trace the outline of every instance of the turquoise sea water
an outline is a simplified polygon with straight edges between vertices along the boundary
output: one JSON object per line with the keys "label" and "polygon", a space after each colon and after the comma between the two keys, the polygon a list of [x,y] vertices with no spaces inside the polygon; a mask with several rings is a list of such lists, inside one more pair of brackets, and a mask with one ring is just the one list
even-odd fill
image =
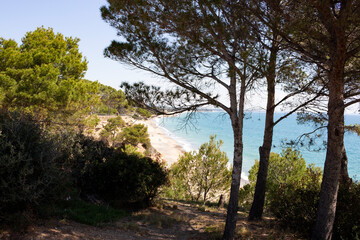
{"label": "turquoise sea water", "polygon": [[[165,131],[172,137],[186,146],[186,150],[196,149],[203,143],[208,141],[210,135],[216,134],[218,139],[222,139],[224,143],[222,150],[227,152],[231,163],[233,155],[233,136],[229,116],[221,112],[203,112],[195,114],[195,118],[187,128],[182,128],[186,114],[182,114],[176,117],[168,117],[157,120],[157,124],[166,129]],[[265,113],[254,112],[250,112],[245,114],[244,127],[244,151],[243,172],[247,175],[248,171],[254,163],[255,159],[259,159],[258,149],[262,142],[264,129]],[[294,140],[302,134],[313,131],[314,127],[310,125],[298,125],[296,121],[296,115],[292,115],[285,119],[275,126],[272,152],[281,152],[282,148],[282,141],[287,140]],[[348,158],[348,165],[349,175],[359,181],[360,175],[360,137],[353,133],[345,133],[345,146]],[[305,147],[298,147],[307,163],[313,163],[317,166],[323,168],[325,156],[325,150],[319,151],[313,151]],[[346,115],[345,120],[346,124],[360,124],[360,115]],[[317,139],[317,146],[322,146],[323,140],[327,138],[325,132],[324,139]],[[275,113],[275,119],[279,118],[285,113]]]}

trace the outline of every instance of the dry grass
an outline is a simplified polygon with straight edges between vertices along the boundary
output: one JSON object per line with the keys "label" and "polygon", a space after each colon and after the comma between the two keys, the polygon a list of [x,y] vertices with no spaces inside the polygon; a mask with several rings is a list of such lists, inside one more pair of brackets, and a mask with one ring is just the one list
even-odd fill
{"label": "dry grass", "polygon": [[153,226],[159,228],[170,228],[179,224],[188,222],[190,220],[188,216],[179,212],[174,212],[176,211],[169,213],[170,212],[152,211],[146,211],[148,212],[144,212],[138,213],[133,215],[133,219],[140,221],[151,226]]}
{"label": "dry grass", "polygon": [[[42,239],[38,237],[48,233],[47,239],[133,239],[215,239],[221,239],[225,227],[226,209],[221,209],[210,207],[205,207],[205,210],[199,208],[199,205],[181,202],[164,200],[155,207],[134,213],[130,216],[125,217],[114,223],[110,223],[106,226],[101,228],[81,224],[69,221],[65,223],[60,220],[55,220],[45,225],[38,226],[34,226],[30,232],[23,239]],[[285,240],[296,239],[301,239],[294,234],[280,228],[278,223],[273,218],[266,218],[262,221],[250,222],[247,219],[247,213],[238,214],[238,218],[235,239],[253,239],[257,240],[270,239],[281,239]],[[1,236],[7,236],[3,232]]]}

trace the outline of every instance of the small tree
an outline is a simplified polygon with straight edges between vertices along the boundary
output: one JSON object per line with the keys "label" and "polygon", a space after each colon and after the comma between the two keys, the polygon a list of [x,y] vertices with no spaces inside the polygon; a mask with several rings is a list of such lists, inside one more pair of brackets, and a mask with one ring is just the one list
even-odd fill
{"label": "small tree", "polygon": [[[306,166],[305,160],[299,152],[290,148],[282,150],[281,154],[275,153],[271,153],[269,160],[269,165],[266,186],[266,205],[268,209],[280,222],[284,227],[288,227],[301,232],[304,235],[309,236],[315,221],[317,207],[318,195],[320,188],[322,173],[321,169],[312,165]],[[259,168],[259,161],[256,161],[250,171],[249,178],[252,189],[255,185]]]}
{"label": "small tree", "polygon": [[14,41],[0,38],[0,92],[1,90],[0,99],[2,107],[9,109],[16,109],[22,111],[29,112],[42,118],[57,117],[67,117],[76,112],[87,110],[89,105],[93,104],[97,97],[95,94],[98,90],[98,84],[82,79],[87,69],[87,62],[83,57],[78,48],[79,38],[65,37],[59,33],[54,33],[53,29],[49,28],[39,27],[35,31],[26,33],[20,46]]}
{"label": "small tree", "polygon": [[[304,176],[306,176],[309,169],[312,169],[317,175],[321,177],[321,172],[320,168],[311,166],[307,167],[305,160],[302,156],[299,151],[294,150],[290,148],[282,150],[281,154],[275,153],[271,153],[269,161],[269,166],[267,178],[267,192],[270,194],[276,192],[279,186],[286,184],[287,185],[298,185],[305,184],[304,180]],[[251,184],[255,185],[259,167],[259,161],[256,161],[252,168],[250,169],[249,174],[249,179]],[[318,179],[318,183],[320,184],[320,179]]]}
{"label": "small tree", "polygon": [[125,94],[120,90],[117,90],[111,87],[105,85],[101,85],[100,89],[100,93],[101,101],[107,108],[107,114],[110,115],[112,110],[117,109],[115,110],[119,111],[119,108],[124,107],[126,104]]}
{"label": "small tree", "polygon": [[119,116],[114,118],[110,118],[106,121],[108,122],[107,124],[101,132],[100,135],[104,138],[108,140],[109,142],[111,141],[113,147],[115,142],[116,141],[119,129],[120,128],[125,126],[125,123],[123,119]]}
{"label": "small tree", "polygon": [[180,158],[178,162],[174,163],[171,168],[172,184],[172,189],[174,192],[179,191],[182,196],[177,197],[198,201],[202,195],[204,203],[210,197],[215,196],[219,191],[227,189],[230,185],[231,177],[231,172],[227,167],[228,162],[229,160],[225,152],[221,151],[220,147],[224,143],[220,140],[216,142],[216,136],[210,136],[210,141],[201,145],[198,152],[187,152]]}
{"label": "small tree", "polygon": [[143,144],[147,147],[151,146],[150,145],[150,141],[148,131],[147,132],[148,128],[143,124],[136,124],[132,126],[124,128],[120,135],[119,136],[120,141],[126,144],[130,144],[134,146],[138,145],[139,143]]}

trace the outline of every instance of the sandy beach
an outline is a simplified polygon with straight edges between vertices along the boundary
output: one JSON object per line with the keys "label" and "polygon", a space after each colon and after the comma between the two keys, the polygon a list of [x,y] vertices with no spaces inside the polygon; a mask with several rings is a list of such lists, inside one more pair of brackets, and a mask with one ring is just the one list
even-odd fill
{"label": "sandy beach", "polygon": [[[184,146],[183,146],[178,142],[172,138],[167,135],[161,127],[156,126],[155,121],[156,117],[153,117],[147,120],[137,120],[132,118],[128,116],[121,116],[128,124],[138,124],[140,123],[145,125],[148,127],[148,131],[151,143],[152,146],[160,153],[162,158],[165,162],[167,167],[170,167],[173,163],[177,161],[180,156],[185,152]],[[242,186],[248,183],[248,180],[241,178],[241,186]],[[103,124],[106,124],[106,119],[112,116],[108,116],[103,119]]]}
{"label": "sandy beach", "polygon": [[[144,121],[138,121],[140,124],[140,122],[148,126],[148,130],[152,146],[160,153],[166,162],[168,167],[170,167],[173,163],[177,161],[180,155],[181,156],[185,151],[184,146],[183,146],[178,142],[172,138],[166,135],[164,131],[160,127],[156,126],[155,122],[155,118],[151,118],[151,119]],[[246,179],[242,178],[241,181],[241,187],[249,183],[250,182]]]}
{"label": "sandy beach", "polygon": [[173,163],[177,161],[179,157],[186,151],[181,144],[167,135],[165,133],[160,127],[156,126],[155,121],[156,117],[151,118],[147,120],[137,120],[128,116],[121,116],[129,125],[136,124],[143,124],[147,126],[151,144],[156,150],[156,151],[160,153],[162,158],[165,162],[169,168]]}

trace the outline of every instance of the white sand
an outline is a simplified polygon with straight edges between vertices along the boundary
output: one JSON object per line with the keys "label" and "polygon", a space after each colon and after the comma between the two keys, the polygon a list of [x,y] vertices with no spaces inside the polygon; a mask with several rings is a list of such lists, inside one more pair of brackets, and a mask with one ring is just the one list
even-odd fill
{"label": "white sand", "polygon": [[[178,142],[172,138],[167,135],[163,130],[163,129],[157,126],[154,121],[155,118],[151,118],[147,120],[136,120],[130,117],[126,116],[121,117],[129,124],[137,124],[139,123],[144,124],[148,127],[148,131],[151,143],[152,146],[160,153],[162,158],[166,163],[167,167],[170,167],[173,163],[177,161],[181,155],[185,152],[184,147]],[[246,179],[242,178],[241,181],[241,187],[250,182]],[[106,121],[110,116],[106,118],[102,119],[102,120]]]}
{"label": "white sand", "polygon": [[124,116],[126,117],[122,117],[126,122],[130,122],[132,124],[136,124],[140,123],[145,125],[148,127],[148,131],[151,143],[152,146],[159,152],[166,163],[167,166],[169,167],[178,160],[179,156],[181,156],[185,151],[182,145],[180,145],[177,141],[166,135],[164,131],[154,123],[154,117],[147,120],[137,120]]}
{"label": "white sand", "polygon": [[[182,145],[178,142],[165,134],[163,130],[154,123],[154,119],[153,118],[146,121],[138,121],[148,126],[148,132],[150,136],[152,146],[160,153],[166,162],[169,167],[175,162],[178,160],[179,156],[183,154],[185,151]],[[241,187],[249,183],[250,182],[246,179],[242,177],[240,185]]]}

